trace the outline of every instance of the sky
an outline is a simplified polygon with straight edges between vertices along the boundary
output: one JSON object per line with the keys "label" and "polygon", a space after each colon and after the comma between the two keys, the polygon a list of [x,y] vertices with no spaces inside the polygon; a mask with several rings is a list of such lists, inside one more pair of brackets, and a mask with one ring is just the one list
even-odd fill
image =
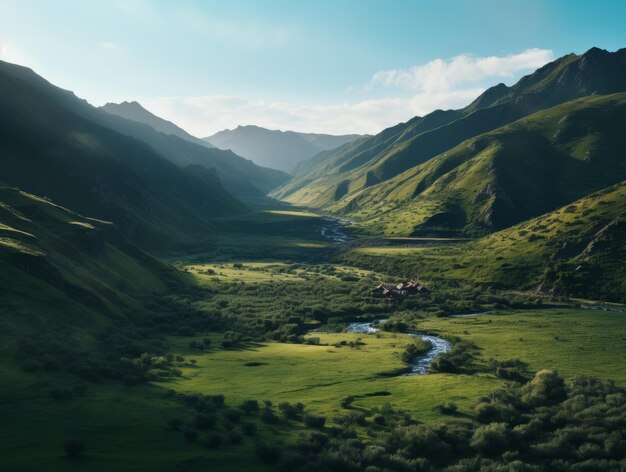
{"label": "sky", "polygon": [[181,126],[194,135],[204,137],[226,128],[252,124],[274,129],[329,133],[376,133],[387,127],[437,109],[459,108],[469,103],[488,87],[503,82],[509,85],[551,60],[571,52],[579,54],[594,46],[612,51],[626,46],[626,0],[412,0],[254,1],[62,0],[0,0],[0,60],[26,65],[56,85],[71,90],[97,107],[111,101],[137,100],[150,111]]}

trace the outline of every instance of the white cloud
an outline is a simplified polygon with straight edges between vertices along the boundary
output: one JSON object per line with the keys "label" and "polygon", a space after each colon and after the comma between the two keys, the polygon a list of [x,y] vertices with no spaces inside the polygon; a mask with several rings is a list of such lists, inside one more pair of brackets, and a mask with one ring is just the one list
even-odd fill
{"label": "white cloud", "polygon": [[440,94],[418,94],[412,97],[404,98],[395,97],[346,103],[323,105],[296,105],[282,102],[248,99],[243,97],[216,95],[208,96],[148,98],[140,100],[150,111],[175,123],[197,136],[203,137],[227,128],[233,128],[239,125],[254,124],[272,129],[277,129],[339,134],[348,133],[376,133],[387,127],[409,119],[416,115],[423,115],[437,108],[458,108],[467,104],[482,92],[482,87],[463,91]]}
{"label": "white cloud", "polygon": [[[351,102],[321,105],[317,104],[297,104],[235,96],[215,95],[202,96],[146,98],[140,101],[154,113],[172,121],[197,136],[206,136],[226,128],[233,128],[239,125],[254,124],[272,129],[333,133],[378,133],[383,129],[409,119],[417,115],[422,116],[436,109],[452,109],[464,107],[483,92],[488,84],[504,78],[514,79],[525,71],[531,71],[543,65],[552,59],[552,52],[544,49],[529,49],[519,54],[505,56],[477,57],[462,54],[449,60],[439,59],[403,70],[378,71],[367,84],[367,89],[377,86],[406,88],[387,98],[367,99],[367,95]],[[358,90],[354,89],[349,95],[355,97]]]}
{"label": "white cloud", "polygon": [[422,65],[416,65],[406,69],[381,70],[375,73],[365,87],[367,91],[376,86],[397,87],[428,92],[433,91],[447,91],[463,83],[475,83],[492,78],[510,78],[523,71],[531,71],[545,64],[553,59],[553,52],[550,50],[533,48],[525,50],[521,53],[500,57],[496,56],[480,57],[465,54],[456,56],[448,60],[436,59]]}

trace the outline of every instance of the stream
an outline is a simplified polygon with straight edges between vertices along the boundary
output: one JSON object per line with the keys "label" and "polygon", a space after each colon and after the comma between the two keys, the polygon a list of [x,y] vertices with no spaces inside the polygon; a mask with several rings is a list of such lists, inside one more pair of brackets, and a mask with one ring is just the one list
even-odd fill
{"label": "stream", "polygon": [[327,224],[321,227],[321,236],[331,239],[334,243],[343,243],[349,241],[351,238],[342,230],[344,226],[352,225],[355,223],[353,221],[345,218],[336,217],[332,216],[324,216],[323,219]]}
{"label": "stream", "polygon": [[[432,344],[432,348],[423,356],[418,356],[410,362],[411,371],[405,375],[423,375],[428,374],[429,367],[434,359],[440,355],[450,350],[452,346],[449,342],[439,337],[417,333],[408,333],[409,336],[418,336],[422,339],[428,341]],[[386,321],[384,318],[370,322],[357,322],[348,324],[346,331],[350,333],[357,333],[372,334],[380,331],[375,325]]]}

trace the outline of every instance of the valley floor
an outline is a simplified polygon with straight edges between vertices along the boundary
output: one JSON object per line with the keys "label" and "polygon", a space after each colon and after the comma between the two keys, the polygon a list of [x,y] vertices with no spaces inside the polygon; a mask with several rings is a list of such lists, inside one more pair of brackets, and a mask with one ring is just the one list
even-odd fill
{"label": "valley floor", "polygon": [[[386,266],[370,262],[359,268],[359,253],[383,261],[397,253],[409,254],[451,242],[436,240],[393,240],[366,245],[327,237],[350,229],[307,212],[280,210],[221,220],[222,235],[207,254],[163,254],[198,285],[200,296],[191,299],[191,306],[210,317],[220,312],[221,328],[213,331],[170,335],[162,338],[168,354],[177,359],[178,374],[154,378],[147,384],[127,386],[114,380],[86,381],[62,372],[24,372],[10,360],[2,361],[0,464],[2,471],[139,470],[163,471],[228,470],[261,470],[273,467],[258,444],[288,446],[297,443],[300,434],[321,428],[309,425],[297,411],[292,417],[284,403],[304,405],[305,415],[324,417],[327,429],[338,425],[345,414],[362,414],[354,427],[358,438],[374,441],[380,433],[375,417],[386,403],[423,424],[451,421],[474,422],[475,406],[479,400],[508,382],[493,365],[516,359],[527,377],[542,369],[555,369],[567,380],[581,374],[615,382],[625,388],[626,315],[622,312],[588,310],[509,293],[482,293],[475,288],[425,280],[434,293],[431,300],[390,301],[371,298],[371,290],[380,282],[403,282],[402,275],[386,272]],[[403,354],[414,340],[405,333],[407,328],[444,337],[456,345],[467,345],[471,360],[455,369],[414,376],[400,375],[407,368]],[[388,330],[373,334],[343,332],[348,321],[389,318]],[[209,407],[206,426],[199,417],[198,398],[223,395],[226,407]],[[76,437],[87,446],[83,457],[73,460],[64,456],[63,443]],[[257,400],[259,408],[237,408],[248,400]],[[453,417],[439,406],[455,403]],[[460,316],[470,310],[484,313]]]}

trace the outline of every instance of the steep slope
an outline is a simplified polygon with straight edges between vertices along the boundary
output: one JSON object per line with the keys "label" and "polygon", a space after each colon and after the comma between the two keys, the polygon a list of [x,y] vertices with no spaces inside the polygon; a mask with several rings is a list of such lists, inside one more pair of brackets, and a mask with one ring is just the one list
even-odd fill
{"label": "steep slope", "polygon": [[293,172],[296,178],[274,191],[273,196],[295,203],[319,207],[331,204],[367,188],[390,179],[412,167],[418,165],[472,137],[498,128],[537,111],[574,99],[594,94],[604,94],[626,91],[626,48],[613,53],[594,48],[579,56],[570,54],[548,64],[511,87],[501,84],[488,90],[467,107],[460,110],[436,111],[424,117],[416,117],[409,121],[388,129],[375,136],[313,158],[310,162],[303,163]]}
{"label": "steep slope", "polygon": [[[124,235],[146,248],[159,248],[200,243],[208,238],[213,229],[210,218],[244,211],[243,205],[226,192],[214,172],[206,170],[200,173],[179,167],[167,160],[142,141],[124,135],[86,119],[74,111],[92,108],[71,94],[53,86],[27,68],[0,62],[0,179],[4,184],[51,198],[60,204],[79,212],[116,223]],[[105,114],[94,109],[93,115]]]}
{"label": "steep slope", "polygon": [[[122,134],[132,136],[145,142],[170,161],[182,167],[197,165],[210,169],[214,169],[228,191],[237,196],[261,196],[290,179],[289,175],[284,172],[259,166],[248,160],[232,152],[208,147],[204,144],[198,144],[181,137],[156,131],[151,125],[105,112],[94,108],[83,103],[73,102],[69,106],[77,113],[86,118],[115,130]],[[153,115],[152,121],[161,119]]]}
{"label": "steep slope", "polygon": [[626,267],[623,262],[626,257],[626,180],[580,199],[559,209],[471,242],[393,255],[378,256],[354,250],[342,256],[350,263],[374,267],[378,270],[409,276],[417,274],[425,279],[447,279],[469,284],[486,284],[500,288],[537,290],[541,292],[626,303]]}
{"label": "steep slope", "polygon": [[174,269],[161,263],[127,242],[112,223],[85,217],[42,198],[16,189],[3,187],[0,191],[0,298],[2,309],[1,325],[2,351],[8,347],[4,342],[12,343],[26,335],[56,332],[71,333],[84,339],[85,334],[100,330],[110,321],[132,316],[139,306],[138,297],[163,291],[168,285],[182,282],[181,276]]}
{"label": "steep slope", "polygon": [[179,166],[200,165],[209,169],[214,168],[224,184],[234,195],[253,195],[264,194],[290,178],[288,174],[271,169],[262,168],[247,160],[230,152],[207,148],[206,146],[193,143],[174,135],[160,133],[149,125],[117,116],[93,107],[83,100],[79,99],[72,93],[53,86],[29,69],[16,66],[0,61],[0,73],[11,76],[36,89],[50,102],[74,115],[115,131],[123,135],[134,137],[146,143],[165,158]]}
{"label": "steep slope", "polygon": [[329,207],[388,234],[436,235],[464,234],[474,235],[501,229],[547,212],[626,178],[626,139],[624,135],[626,118],[626,93],[579,99],[533,114],[509,125],[465,141],[452,149],[391,179],[350,196]]}
{"label": "steep slope", "polygon": [[288,131],[271,130],[256,126],[240,126],[232,130],[224,130],[203,139],[221,149],[229,149],[240,155],[253,160],[257,164],[290,172],[298,163],[323,151],[333,149],[344,144],[358,139],[360,135],[343,135],[337,136],[325,134],[303,133]]}
{"label": "steep slope", "polygon": [[161,133],[174,135],[191,142],[210,148],[215,147],[204,140],[195,137],[173,123],[157,116],[148,111],[136,101],[125,101],[120,103],[116,103],[110,102],[99,108],[104,111],[110,114],[117,115],[124,118],[141,123],[145,123]]}

